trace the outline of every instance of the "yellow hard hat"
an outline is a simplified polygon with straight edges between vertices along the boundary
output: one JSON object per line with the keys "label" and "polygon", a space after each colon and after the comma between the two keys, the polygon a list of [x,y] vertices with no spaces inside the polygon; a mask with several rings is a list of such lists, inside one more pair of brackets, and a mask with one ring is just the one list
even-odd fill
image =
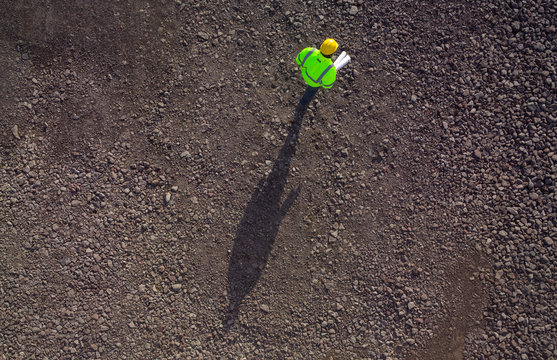
{"label": "yellow hard hat", "polygon": [[334,39],[330,38],[328,39],[327,39],[321,44],[320,51],[322,54],[327,56],[332,54],[336,51],[338,47],[338,44]]}

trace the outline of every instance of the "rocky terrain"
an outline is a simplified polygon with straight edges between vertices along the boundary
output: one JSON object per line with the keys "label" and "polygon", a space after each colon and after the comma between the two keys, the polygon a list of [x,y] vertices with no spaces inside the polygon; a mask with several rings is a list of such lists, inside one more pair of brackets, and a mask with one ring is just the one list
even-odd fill
{"label": "rocky terrain", "polygon": [[[557,359],[556,259],[557,103],[557,4],[551,0],[377,1],[348,0],[318,1],[125,0],[109,2],[0,0],[0,359]],[[354,61],[340,71],[333,89],[319,92],[307,110],[296,106],[305,88],[294,59],[305,46],[317,46],[326,37],[334,37]]]}

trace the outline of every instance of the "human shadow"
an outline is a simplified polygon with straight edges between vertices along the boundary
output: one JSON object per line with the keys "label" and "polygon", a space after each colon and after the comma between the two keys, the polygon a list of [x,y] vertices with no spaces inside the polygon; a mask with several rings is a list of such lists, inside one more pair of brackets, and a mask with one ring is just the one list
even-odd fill
{"label": "human shadow", "polygon": [[294,119],[288,131],[288,135],[268,176],[260,181],[252,195],[237,230],[229,263],[228,274],[228,296],[229,306],[222,324],[227,331],[234,323],[238,315],[238,308],[245,297],[253,288],[261,275],[270,253],[281,222],[295,201],[300,191],[300,187],[291,191],[282,204],[280,203],[285,187],[291,161],[295,153],[299,133],[306,108],[302,106],[297,107]]}

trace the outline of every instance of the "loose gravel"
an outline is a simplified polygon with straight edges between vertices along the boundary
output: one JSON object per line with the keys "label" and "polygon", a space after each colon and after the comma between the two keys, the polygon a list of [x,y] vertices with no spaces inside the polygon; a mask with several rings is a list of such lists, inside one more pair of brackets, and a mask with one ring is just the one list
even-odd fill
{"label": "loose gravel", "polygon": [[[104,6],[79,2],[27,3],[0,1],[0,114],[0,359],[557,359],[555,282],[557,147],[556,3],[542,0],[445,2],[429,1],[266,1],[252,5],[242,1],[124,1]],[[293,58],[304,46],[317,45],[326,37],[336,38],[354,61],[340,71],[334,88],[319,93],[306,111],[295,108],[304,88]]]}

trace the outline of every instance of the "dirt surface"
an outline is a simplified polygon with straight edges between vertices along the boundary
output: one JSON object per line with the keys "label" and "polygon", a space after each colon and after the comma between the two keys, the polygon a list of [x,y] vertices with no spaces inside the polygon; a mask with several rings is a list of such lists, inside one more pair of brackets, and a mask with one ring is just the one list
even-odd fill
{"label": "dirt surface", "polygon": [[[268,1],[249,3],[238,1],[0,1],[0,359],[556,359],[555,245],[556,117],[556,4],[550,1]],[[320,91],[308,108],[297,107],[305,88],[294,59],[305,46],[318,46],[326,37],[334,37],[354,61],[340,71],[333,89]]]}

